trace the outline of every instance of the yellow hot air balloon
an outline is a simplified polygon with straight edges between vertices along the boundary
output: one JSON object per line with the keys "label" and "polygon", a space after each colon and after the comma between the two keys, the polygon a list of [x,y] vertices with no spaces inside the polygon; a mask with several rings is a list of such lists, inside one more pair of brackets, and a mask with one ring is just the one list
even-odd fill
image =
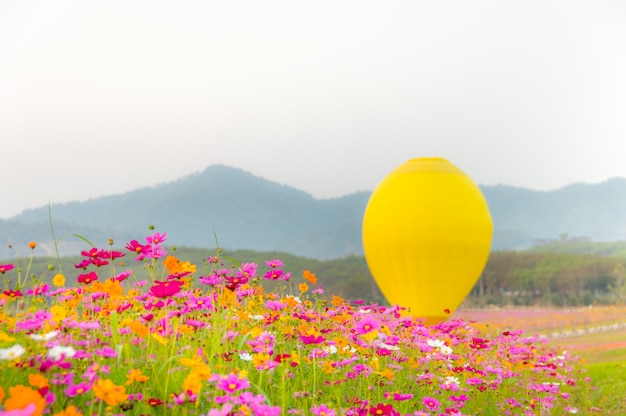
{"label": "yellow hot air balloon", "polygon": [[434,324],[443,321],[461,304],[480,276],[489,257],[493,228],[489,208],[478,186],[460,169],[444,158],[414,158],[392,171],[376,188],[369,199],[364,215],[362,227],[362,237],[366,261],[375,281],[390,304],[408,307],[410,316],[425,318],[425,324]]}

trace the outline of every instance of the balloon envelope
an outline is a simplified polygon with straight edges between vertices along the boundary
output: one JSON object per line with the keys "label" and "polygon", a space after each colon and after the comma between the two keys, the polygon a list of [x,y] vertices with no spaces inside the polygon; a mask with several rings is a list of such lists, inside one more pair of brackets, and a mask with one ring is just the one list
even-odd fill
{"label": "balloon envelope", "polygon": [[462,303],[482,273],[490,252],[493,227],[488,206],[479,188],[465,173],[445,159],[437,158],[416,158],[409,161],[393,170],[377,187],[370,197],[364,215],[362,227],[362,237],[366,261],[375,281],[390,304],[408,307],[410,315],[425,318],[427,325],[443,321]]}

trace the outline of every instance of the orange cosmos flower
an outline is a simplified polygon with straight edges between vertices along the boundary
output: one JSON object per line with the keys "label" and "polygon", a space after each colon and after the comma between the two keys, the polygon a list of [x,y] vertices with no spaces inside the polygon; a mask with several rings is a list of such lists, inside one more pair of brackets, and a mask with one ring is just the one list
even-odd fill
{"label": "orange cosmos flower", "polygon": [[309,290],[309,286],[305,283],[303,283],[298,285],[298,288],[301,293],[304,293],[308,291]]}
{"label": "orange cosmos flower", "polygon": [[56,413],[52,416],[83,416],[83,415],[75,406],[71,405],[65,409],[65,410],[58,413]]}
{"label": "orange cosmos flower", "polygon": [[331,302],[333,306],[338,307],[344,304],[344,299],[339,296],[333,295],[332,296]]}
{"label": "orange cosmos flower", "polygon": [[317,282],[317,278],[315,274],[310,272],[309,270],[304,270],[303,273],[303,278],[309,282],[313,285],[315,285]]}
{"label": "orange cosmos flower", "polygon": [[48,379],[40,374],[29,374],[28,379],[29,377],[29,384],[34,387],[38,389],[44,388],[45,387],[49,387]]}
{"label": "orange cosmos flower", "polygon": [[15,410],[24,409],[29,406],[35,410],[31,414],[31,416],[41,416],[46,405],[46,401],[39,393],[39,392],[29,387],[19,385],[14,387],[9,387],[9,393],[11,397],[4,402],[5,410]]}
{"label": "orange cosmos flower", "polygon": [[150,378],[148,376],[144,375],[140,369],[131,369],[126,376],[127,380],[125,384],[128,385],[132,384],[134,382],[141,383],[146,381]]}
{"label": "orange cosmos flower", "polygon": [[106,402],[109,406],[114,406],[122,402],[128,398],[128,396],[125,392],[125,387],[116,385],[109,379],[99,379],[93,386],[93,391],[96,397]]}
{"label": "orange cosmos flower", "polygon": [[34,249],[36,248],[37,244],[36,242],[29,242],[28,245],[29,248]]}

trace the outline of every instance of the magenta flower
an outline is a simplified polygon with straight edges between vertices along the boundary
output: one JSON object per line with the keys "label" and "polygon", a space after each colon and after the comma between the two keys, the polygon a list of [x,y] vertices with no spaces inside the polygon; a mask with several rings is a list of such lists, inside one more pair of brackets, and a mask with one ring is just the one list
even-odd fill
{"label": "magenta flower", "polygon": [[157,232],[150,236],[146,236],[145,238],[148,244],[158,245],[166,241],[167,237],[166,233],[161,234]]}
{"label": "magenta flower", "polygon": [[251,387],[247,379],[241,379],[235,374],[231,373],[219,379],[216,383],[216,387],[228,393],[232,393],[236,391],[245,389]]}
{"label": "magenta flower", "polygon": [[379,328],[381,324],[379,320],[369,315],[367,315],[355,323],[355,329],[358,334],[363,334],[368,333]]}
{"label": "magenta flower", "polygon": [[280,416],[282,411],[281,407],[277,406],[271,406],[264,404],[251,405],[254,415],[261,416]]}
{"label": "magenta flower", "polygon": [[79,275],[77,279],[78,284],[79,283],[83,283],[86,285],[91,283],[94,281],[98,280],[98,275],[94,272],[92,270],[92,272],[84,274]]}
{"label": "magenta flower", "polygon": [[198,279],[199,282],[203,284],[210,285],[212,286],[220,284],[223,280],[223,278],[216,274],[212,274],[208,276],[203,276]]}
{"label": "magenta flower", "polygon": [[27,294],[32,295],[46,295],[50,288],[50,286],[46,284],[40,284],[42,285],[36,287],[33,289],[27,290]]}
{"label": "magenta flower", "polygon": [[310,410],[314,415],[319,416],[336,416],[336,412],[331,408],[328,408],[325,404],[322,404],[318,406],[313,406]]}
{"label": "magenta flower", "polygon": [[108,346],[106,346],[100,349],[96,349],[94,352],[95,354],[103,357],[112,358],[116,357],[117,355],[116,351],[112,348]]}
{"label": "magenta flower", "polygon": [[422,401],[425,406],[429,408],[429,410],[437,410],[441,407],[441,403],[436,399],[432,397],[428,396],[424,397],[423,397]]}
{"label": "magenta flower", "polygon": [[213,408],[208,411],[207,416],[227,416],[231,414],[231,411],[233,407],[233,403],[225,403],[222,409],[217,409]]}
{"label": "magenta flower", "polygon": [[272,259],[265,262],[265,263],[267,267],[275,268],[282,267],[283,265],[282,261],[281,261],[277,259]]}
{"label": "magenta flower", "polygon": [[300,340],[305,344],[318,344],[322,343],[327,339],[319,335],[320,336],[311,335],[300,335]]}
{"label": "magenta flower", "polygon": [[279,269],[274,269],[267,271],[264,275],[264,279],[269,280],[276,280],[280,278],[283,274],[283,271]]}
{"label": "magenta flower", "polygon": [[154,296],[159,298],[163,298],[172,296],[180,292],[181,288],[184,284],[182,281],[175,281],[177,280],[169,281],[161,281],[155,280],[155,285],[150,288],[150,293]]}
{"label": "magenta flower", "polygon": [[137,240],[131,240],[125,247],[128,251],[134,252],[139,255],[134,259],[138,260],[142,260],[151,253],[151,246],[149,245],[144,245],[140,244]]}
{"label": "magenta flower", "polygon": [[394,409],[392,405],[379,403],[377,406],[371,406],[368,411],[368,414],[378,416],[400,416],[400,413]]}
{"label": "magenta flower", "polygon": [[0,273],[4,274],[7,271],[14,269],[15,266],[12,264],[0,264]]}
{"label": "magenta flower", "polygon": [[414,395],[409,393],[403,394],[399,393],[395,393],[393,396],[393,399],[397,401],[403,401],[412,399],[414,396]]}
{"label": "magenta flower", "polygon": [[74,265],[75,268],[80,269],[85,269],[92,264],[91,260],[89,259],[84,259],[79,263]]}
{"label": "magenta flower", "polygon": [[80,394],[83,394],[91,390],[93,384],[85,382],[80,382],[82,383],[74,384],[70,384],[64,391],[65,395],[69,397],[74,397]]}

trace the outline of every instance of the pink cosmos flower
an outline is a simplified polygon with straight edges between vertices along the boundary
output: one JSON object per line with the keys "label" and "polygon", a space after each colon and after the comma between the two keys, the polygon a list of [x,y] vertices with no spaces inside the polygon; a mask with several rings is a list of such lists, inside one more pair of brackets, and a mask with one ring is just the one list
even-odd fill
{"label": "pink cosmos flower", "polygon": [[310,410],[314,415],[319,416],[336,416],[336,412],[331,408],[328,408],[325,404],[322,404],[318,406],[313,406]]}
{"label": "pink cosmos flower", "polygon": [[305,344],[318,344],[322,343],[327,339],[319,335],[320,336],[311,335],[300,335],[300,340]]}
{"label": "pink cosmos flower", "polygon": [[32,295],[44,295],[49,291],[50,287],[49,285],[45,284],[41,284],[41,285],[29,290],[27,290],[27,294]]}
{"label": "pink cosmos flower", "polygon": [[125,247],[128,251],[134,252],[139,255],[134,260],[142,260],[151,253],[151,245],[144,245],[140,244],[137,240],[131,240]]}
{"label": "pink cosmos flower", "polygon": [[81,382],[77,384],[70,384],[64,391],[65,395],[69,397],[74,397],[80,394],[83,394],[91,390],[93,384],[85,382]]}
{"label": "pink cosmos flower", "polygon": [[355,329],[358,334],[365,334],[377,329],[381,326],[381,322],[375,318],[370,315],[367,315],[355,323]]}
{"label": "pink cosmos flower", "polygon": [[424,397],[423,397],[422,401],[425,406],[429,408],[429,410],[437,410],[441,407],[441,403],[436,399],[432,397],[428,396]]}
{"label": "pink cosmos flower", "polygon": [[231,414],[232,413],[230,413],[233,407],[233,403],[225,403],[222,409],[217,409],[213,408],[208,411],[207,416],[227,416]]}
{"label": "pink cosmos flower", "polygon": [[106,346],[100,349],[96,349],[94,352],[95,354],[103,357],[112,358],[116,357],[117,355],[116,351],[112,348],[108,346]]}
{"label": "pink cosmos flower", "polygon": [[31,403],[24,408],[22,409],[17,409],[5,411],[0,411],[0,416],[30,416],[34,414],[37,409],[35,404]]}
{"label": "pink cosmos flower", "polygon": [[372,415],[381,416],[400,416],[400,413],[394,409],[392,405],[379,403],[376,407],[372,406],[368,409],[368,414]]}
{"label": "pink cosmos flower", "polygon": [[279,269],[274,269],[267,271],[264,275],[264,279],[269,280],[276,280],[280,278],[283,274],[283,271]]}
{"label": "pink cosmos flower", "polygon": [[7,271],[14,269],[14,264],[0,264],[0,273],[3,274]]}
{"label": "pink cosmos flower", "polygon": [[92,270],[92,272],[84,274],[79,275],[77,279],[78,284],[79,283],[83,283],[86,285],[91,283],[94,281],[98,280],[98,275],[94,272]]}
{"label": "pink cosmos flower", "polygon": [[275,268],[282,267],[283,265],[282,261],[281,261],[277,259],[272,259],[265,262],[265,263],[267,267]]}
{"label": "pink cosmos flower", "polygon": [[150,288],[150,293],[154,296],[159,298],[163,298],[172,296],[180,292],[181,288],[184,284],[182,281],[171,280],[169,281],[161,281],[155,280],[155,285]]}
{"label": "pink cosmos flower", "polygon": [[216,387],[227,393],[232,393],[236,391],[245,389],[251,387],[247,379],[240,379],[236,374],[232,374],[232,373],[227,375],[220,378],[216,383]]}
{"label": "pink cosmos flower", "polygon": [[161,234],[157,232],[150,236],[146,236],[145,238],[147,243],[149,244],[158,245],[162,243],[167,240],[167,233],[163,233]]}

